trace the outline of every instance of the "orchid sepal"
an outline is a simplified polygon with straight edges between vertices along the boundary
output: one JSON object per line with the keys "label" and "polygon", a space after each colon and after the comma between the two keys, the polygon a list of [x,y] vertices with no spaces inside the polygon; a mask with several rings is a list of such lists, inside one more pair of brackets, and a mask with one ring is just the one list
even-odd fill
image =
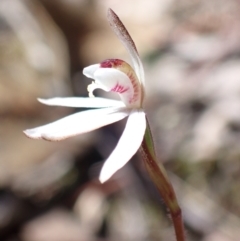
{"label": "orchid sepal", "polygon": [[133,40],[125,27],[119,18],[116,14],[112,9],[109,9],[108,12],[107,16],[110,26],[117,36],[124,46],[128,52],[132,60],[135,71],[143,88],[144,88],[145,84],[145,80],[144,71],[143,65],[138,53],[136,46]]}
{"label": "orchid sepal", "polygon": [[108,180],[115,172],[121,168],[128,162],[141,146],[146,128],[146,121],[145,114],[143,110],[139,109],[140,110],[132,110],[127,121],[126,126],[116,147],[106,161],[105,161],[100,174],[100,182],[102,183]]}
{"label": "orchid sepal", "polygon": [[89,132],[110,124],[118,121],[128,116],[131,111],[125,108],[112,107],[107,108],[96,109],[79,112],[76,113],[46,125],[24,131],[24,134],[28,137],[34,139],[41,139],[51,141],[58,141],[66,139],[70,137]]}

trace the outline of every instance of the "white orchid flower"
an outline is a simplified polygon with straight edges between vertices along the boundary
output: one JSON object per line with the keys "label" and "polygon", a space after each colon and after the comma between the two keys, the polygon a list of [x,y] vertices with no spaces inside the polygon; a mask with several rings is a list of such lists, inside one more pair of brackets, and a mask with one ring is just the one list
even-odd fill
{"label": "white orchid flower", "polygon": [[[130,65],[123,61],[118,59],[112,59],[106,60],[99,64],[92,65],[83,69],[83,74],[95,80],[88,86],[89,98],[81,98],[75,97],[65,98],[39,99],[40,102],[47,105],[57,106],[76,107],[97,108],[73,114],[52,123],[32,129],[23,131],[29,137],[35,139],[42,139],[52,141],[59,141],[73,136],[91,131],[118,121],[128,116],[126,126],[117,145],[103,165],[100,175],[100,181],[104,182],[110,178],[115,172],[125,165],[138,150],[142,142],[146,127],[146,121],[145,114],[142,107],[144,98],[144,70],[136,48],[134,43],[126,29],[115,13],[110,8],[108,11],[108,20],[110,25],[121,41],[129,53],[132,59],[134,70]],[[104,98],[94,97],[92,92],[98,88],[112,92],[118,93],[122,101],[113,100]]]}

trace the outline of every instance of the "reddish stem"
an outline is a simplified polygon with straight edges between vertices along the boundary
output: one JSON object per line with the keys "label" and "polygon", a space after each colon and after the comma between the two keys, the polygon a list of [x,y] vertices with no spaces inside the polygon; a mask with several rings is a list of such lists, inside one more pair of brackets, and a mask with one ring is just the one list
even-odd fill
{"label": "reddish stem", "polygon": [[181,210],[178,204],[176,196],[173,188],[170,182],[166,172],[162,164],[158,161],[157,161],[154,149],[150,128],[147,122],[147,128],[143,142],[142,141],[141,151],[146,168],[152,180],[158,188],[159,192],[163,199],[166,205],[170,212],[176,236],[177,241],[185,241],[184,229]]}

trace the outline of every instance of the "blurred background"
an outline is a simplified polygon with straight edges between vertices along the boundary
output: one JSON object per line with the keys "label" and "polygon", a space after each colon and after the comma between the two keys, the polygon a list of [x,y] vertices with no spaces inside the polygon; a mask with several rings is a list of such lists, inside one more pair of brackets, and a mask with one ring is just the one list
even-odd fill
{"label": "blurred background", "polygon": [[[119,122],[96,131],[56,143],[30,140],[23,135],[22,130],[45,124],[79,110],[70,108],[48,107],[37,102],[36,97],[47,98],[61,96],[87,96],[87,86],[92,81],[82,75],[82,68],[109,58],[119,58],[129,61],[128,55],[108,25],[106,13],[109,6],[117,13],[129,31],[136,44],[144,64],[146,75],[147,98],[145,104],[146,110],[152,129],[159,158],[166,167],[182,208],[188,241],[240,241],[240,2],[236,0],[154,0],[150,1],[140,0],[133,1],[121,0],[0,0],[0,240],[5,241],[132,241],[159,240],[175,241],[175,236],[168,211],[146,172],[139,154],[135,155],[133,159],[108,182],[102,185],[98,181],[98,176],[103,163],[115,146],[123,130],[125,122]],[[98,96],[104,96],[104,92],[98,91]]]}

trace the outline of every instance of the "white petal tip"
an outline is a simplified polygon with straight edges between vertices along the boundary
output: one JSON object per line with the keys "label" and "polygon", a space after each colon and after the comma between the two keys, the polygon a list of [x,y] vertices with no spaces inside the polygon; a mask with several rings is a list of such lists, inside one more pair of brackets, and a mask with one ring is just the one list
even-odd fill
{"label": "white petal tip", "polygon": [[45,134],[41,133],[34,129],[27,129],[29,130],[24,130],[23,133],[29,138],[39,140],[53,141],[57,142],[55,141],[59,141],[69,138],[67,137],[59,137],[49,136]]}
{"label": "white petal tip", "polygon": [[93,64],[95,65],[91,65],[87,67],[86,66],[83,70],[83,74],[87,77],[90,78],[94,78],[94,72],[98,69],[100,68],[100,64]]}
{"label": "white petal tip", "polygon": [[109,165],[109,164],[106,160],[102,168],[100,173],[99,180],[101,183],[105,183],[107,181],[117,172],[119,168],[115,168],[116,166],[117,165],[111,166],[113,165]]}
{"label": "white petal tip", "polygon": [[100,183],[102,183],[102,184],[109,180],[109,179],[112,177],[106,174],[104,174],[101,172],[99,179]]}
{"label": "white petal tip", "polygon": [[46,99],[38,98],[37,99],[40,103],[45,104],[47,103],[47,100]]}
{"label": "white petal tip", "polygon": [[37,139],[41,139],[41,135],[40,137],[39,134],[33,129],[27,129],[29,130],[24,130],[23,132],[28,138]]}
{"label": "white petal tip", "polygon": [[102,184],[106,182],[106,181],[100,178],[99,179],[100,183]]}
{"label": "white petal tip", "polygon": [[54,141],[50,138],[49,138],[38,131],[36,130],[37,128],[35,129],[28,129],[23,131],[23,132],[28,138],[35,139],[41,139],[49,141]]}

